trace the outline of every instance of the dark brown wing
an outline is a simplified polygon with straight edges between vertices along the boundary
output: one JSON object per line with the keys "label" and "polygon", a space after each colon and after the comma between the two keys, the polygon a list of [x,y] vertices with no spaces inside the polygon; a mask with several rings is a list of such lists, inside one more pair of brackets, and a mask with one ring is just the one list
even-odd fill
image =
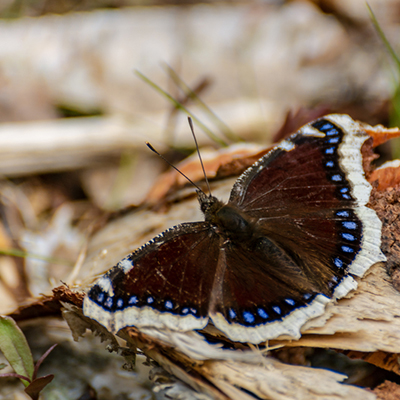
{"label": "dark brown wing", "polygon": [[104,325],[113,333],[127,326],[137,326],[166,327],[176,330],[187,330],[203,328],[207,323],[210,295],[214,279],[219,251],[219,240],[210,228],[209,223],[184,223],[159,235],[141,248],[125,258],[98,280],[90,290],[84,302],[84,313]]}

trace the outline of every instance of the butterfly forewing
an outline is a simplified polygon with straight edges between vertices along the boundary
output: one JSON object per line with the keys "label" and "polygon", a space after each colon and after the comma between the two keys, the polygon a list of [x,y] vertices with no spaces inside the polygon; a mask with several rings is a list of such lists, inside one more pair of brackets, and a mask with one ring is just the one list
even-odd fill
{"label": "butterfly forewing", "polygon": [[[362,176],[361,160],[349,171],[342,162],[343,156],[339,152],[346,150],[343,142],[344,134],[341,128],[324,119],[323,122],[315,123],[315,134],[298,133],[287,140],[285,145],[278,146],[245,173],[235,186],[232,192],[231,201],[238,204],[246,213],[256,219],[257,230],[262,234],[277,242],[297,262],[309,279],[317,281],[321,292],[327,294],[330,286],[341,278],[354,260],[361,247],[362,233],[362,222],[354,210],[360,201],[354,188],[358,183],[351,180],[350,173],[356,173],[363,185],[365,180]],[[359,139],[359,147],[366,138]],[[260,187],[268,187],[268,190],[260,190]]]}

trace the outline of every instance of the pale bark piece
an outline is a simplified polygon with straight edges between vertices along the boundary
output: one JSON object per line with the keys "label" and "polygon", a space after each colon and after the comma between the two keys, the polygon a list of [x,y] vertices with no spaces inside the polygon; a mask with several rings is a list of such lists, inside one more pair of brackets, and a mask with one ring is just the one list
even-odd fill
{"label": "pale bark piece", "polygon": [[[127,341],[128,345],[134,349],[138,347],[149,357],[161,365],[165,370],[185,383],[197,393],[203,393],[216,400],[250,400],[257,396],[261,399],[288,400],[304,399],[317,400],[324,399],[341,400],[349,399],[372,400],[377,398],[374,394],[354,386],[341,384],[347,376],[326,370],[306,367],[286,365],[268,356],[264,355],[257,349],[243,351],[218,349],[218,346],[207,344],[201,336],[192,332],[185,334],[166,332],[161,342],[161,331],[154,334],[159,338],[153,338],[145,332],[140,332],[133,328],[128,328],[119,332],[119,336]],[[107,334],[103,327],[96,322],[83,316],[80,310],[75,309],[76,315],[84,319],[83,328],[88,327],[105,338]],[[194,351],[205,354],[214,358],[206,360],[194,357]],[[79,335],[82,331],[76,320],[69,326]],[[182,352],[182,342],[193,348],[190,352]],[[66,307],[71,310],[71,306]],[[190,393],[189,389],[186,394]]]}
{"label": "pale bark piece", "polygon": [[391,353],[400,353],[400,311],[398,305],[400,301],[400,293],[394,289],[391,280],[382,264],[377,264],[371,268],[367,276],[358,281],[359,286],[356,291],[350,294],[349,298],[340,300],[335,304],[328,306],[325,315],[308,322],[302,329],[302,337],[296,342],[271,341],[271,345],[284,344],[288,346],[324,347],[328,348],[348,349],[367,352],[380,351]]}

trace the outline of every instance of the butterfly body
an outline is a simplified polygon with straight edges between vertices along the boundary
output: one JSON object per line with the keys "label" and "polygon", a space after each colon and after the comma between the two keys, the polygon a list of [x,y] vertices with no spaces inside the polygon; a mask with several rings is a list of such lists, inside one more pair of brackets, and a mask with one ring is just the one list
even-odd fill
{"label": "butterfly body", "polygon": [[373,210],[366,207],[371,189],[363,174],[361,148],[367,137],[360,125],[347,116],[332,115],[310,123],[279,144],[241,175],[234,185],[228,202],[224,203],[213,196],[197,191],[204,222],[184,223],[162,233],[121,261],[94,284],[84,302],[84,313],[115,332],[127,326],[162,328],[184,331],[204,328],[210,320],[232,340],[257,343],[283,335],[297,338],[305,322],[323,313],[326,305],[332,299],[341,298],[358,286],[352,275],[362,276],[372,264],[386,259],[380,250],[381,223]]}
{"label": "butterfly body", "polygon": [[198,192],[198,197],[201,208],[204,214],[205,220],[216,233],[227,240],[232,241],[239,242],[243,240],[251,241],[255,233],[255,221],[244,213],[238,208],[231,204],[225,204],[213,196],[206,196],[203,192]]}

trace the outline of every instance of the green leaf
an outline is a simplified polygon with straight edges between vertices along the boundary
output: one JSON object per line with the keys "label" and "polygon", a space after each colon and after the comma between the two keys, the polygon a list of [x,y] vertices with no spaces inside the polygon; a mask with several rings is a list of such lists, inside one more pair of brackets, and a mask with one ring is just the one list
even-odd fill
{"label": "green leaf", "polygon": [[29,384],[25,389],[25,391],[33,400],[37,400],[39,398],[39,394],[43,388],[49,384],[53,379],[54,375],[50,374],[36,379]]}
{"label": "green leaf", "polygon": [[[0,316],[0,350],[16,373],[29,378],[32,379],[34,368],[33,360],[31,352],[25,337],[20,329],[12,318],[5,316]],[[30,383],[22,379],[23,385],[28,386]]]}

